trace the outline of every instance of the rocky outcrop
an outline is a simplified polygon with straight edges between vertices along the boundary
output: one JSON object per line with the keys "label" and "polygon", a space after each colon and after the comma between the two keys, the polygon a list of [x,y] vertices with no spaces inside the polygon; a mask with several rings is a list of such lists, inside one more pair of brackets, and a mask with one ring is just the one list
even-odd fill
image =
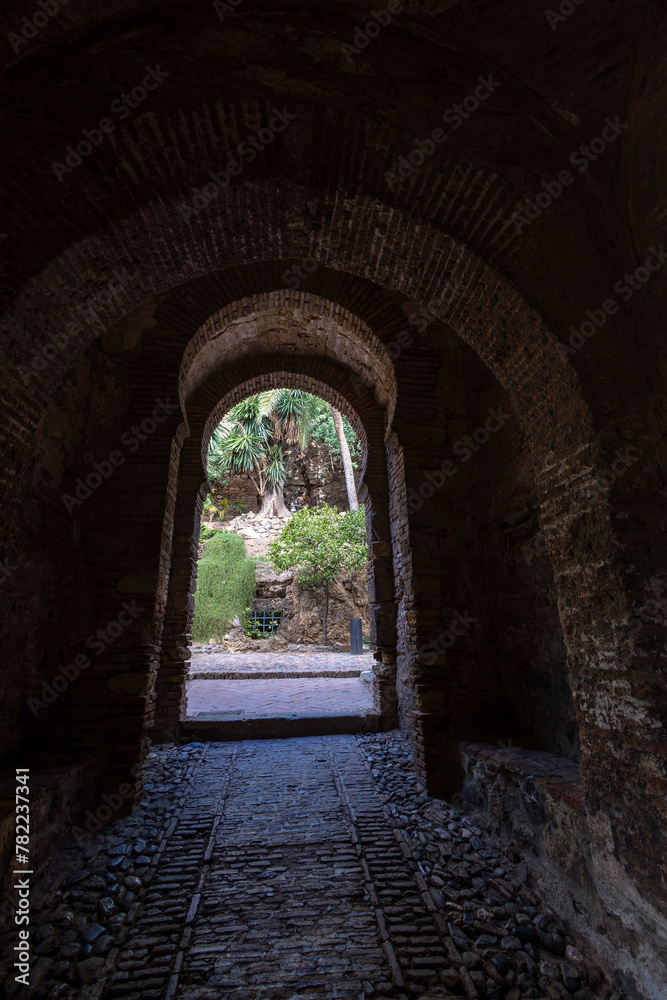
{"label": "rocky outcrop", "polygon": [[[341,575],[339,579],[330,583],[327,637],[329,644],[341,643],[347,649],[350,643],[350,618],[362,618],[364,634],[368,633],[369,623],[368,608],[367,575],[365,570]],[[285,605],[283,621],[279,630],[290,643],[321,643],[324,608],[324,586],[305,588],[296,580],[292,580]]]}
{"label": "rocky outcrop", "polygon": [[265,607],[282,609],[290,591],[293,580],[293,573],[290,569],[279,574],[271,563],[257,561],[256,566],[255,607],[258,611]]}
{"label": "rocky outcrop", "polygon": [[[225,635],[224,646],[231,651],[281,651],[294,644],[318,645],[322,643],[322,625],[324,609],[324,586],[305,588],[293,578],[291,572],[278,574],[270,563],[258,563],[257,595],[254,605],[255,611],[266,608],[283,610],[283,620],[274,638],[253,640],[244,634],[238,623]],[[360,571],[343,575],[329,585],[328,647],[350,650],[350,618],[361,618],[364,635],[369,633],[369,612],[366,571]]]}
{"label": "rocky outcrop", "polygon": [[202,523],[202,526],[223,530],[231,531],[239,535],[244,539],[246,554],[253,558],[266,556],[270,543],[278,538],[283,528],[290,518],[276,517],[267,518],[251,512],[228,520]]}

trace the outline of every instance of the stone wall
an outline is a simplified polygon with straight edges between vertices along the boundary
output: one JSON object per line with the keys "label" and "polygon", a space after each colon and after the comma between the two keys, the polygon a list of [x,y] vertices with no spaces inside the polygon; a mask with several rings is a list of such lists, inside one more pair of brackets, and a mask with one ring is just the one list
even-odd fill
{"label": "stone wall", "polygon": [[[462,743],[460,748],[465,776],[461,799],[471,818],[516,863],[523,867],[524,880],[539,887],[540,892],[571,930],[593,946],[595,959],[602,962],[609,975],[613,975],[614,963],[609,958],[603,912],[596,889],[591,848],[591,834],[584,807],[583,785],[578,767],[569,759],[508,744]],[[627,986],[620,977],[620,985]]]}
{"label": "stone wall", "polygon": [[[341,460],[332,461],[328,450],[321,442],[311,442],[304,453],[297,453],[290,463],[288,476],[284,486],[284,495],[286,506],[296,503],[300,509],[307,506],[318,506],[325,503],[340,510],[348,510],[349,504]],[[259,495],[250,475],[242,474],[230,477],[228,486],[213,486],[212,497],[217,504],[225,497],[230,505],[235,502],[242,503],[246,512],[257,512],[261,506]],[[360,480],[360,468],[354,473],[357,486]]]}

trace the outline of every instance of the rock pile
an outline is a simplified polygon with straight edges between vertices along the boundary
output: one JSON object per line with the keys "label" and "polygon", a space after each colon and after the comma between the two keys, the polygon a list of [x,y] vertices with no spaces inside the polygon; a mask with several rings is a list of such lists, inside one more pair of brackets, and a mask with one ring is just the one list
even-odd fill
{"label": "rock pile", "polygon": [[438,1000],[463,990],[469,999],[502,1000],[622,1000],[624,993],[605,982],[602,972],[576,948],[554,912],[526,883],[526,865],[510,863],[482,839],[482,831],[470,823],[462,809],[449,803],[428,797],[422,780],[415,774],[409,745],[398,732],[387,734],[371,734],[358,737],[376,780],[387,798],[388,805],[408,843],[414,861],[439,912],[444,940],[455,968],[443,974],[445,986],[426,993],[420,1000]]}
{"label": "rock pile", "polygon": [[215,526],[236,533],[244,539],[246,550],[246,554],[250,557],[266,556],[271,542],[278,538],[290,517],[264,517],[249,511],[228,521],[215,523]]}

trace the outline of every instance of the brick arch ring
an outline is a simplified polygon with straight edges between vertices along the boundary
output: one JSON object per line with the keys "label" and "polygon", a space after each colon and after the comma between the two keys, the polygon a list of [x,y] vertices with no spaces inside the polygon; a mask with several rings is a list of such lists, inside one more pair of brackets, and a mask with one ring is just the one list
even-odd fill
{"label": "brick arch ring", "polygon": [[[587,663],[625,661],[632,655],[632,646],[613,622],[629,612],[628,585],[619,568],[618,527],[603,495],[591,496],[585,481],[605,466],[592,409],[605,366],[603,345],[590,345],[600,359],[600,377],[582,390],[574,368],[563,360],[555,335],[517,287],[476,252],[428,222],[362,194],[348,194],[314,236],[307,189],[284,178],[243,182],[228,197],[218,199],[190,225],[178,218],[178,198],[146,204],[103,232],[81,238],[25,286],[2,321],[13,344],[12,330],[21,329],[26,336],[7,368],[5,404],[25,413],[26,426],[35,425],[60,378],[54,368],[40,381],[40,392],[27,401],[18,366],[34,347],[58,336],[71,318],[71,301],[85,301],[92,289],[90,275],[128,266],[135,268],[134,280],[122,289],[115,304],[103,307],[81,337],[63,347],[63,364],[71,365],[78,351],[155,296],[176,300],[191,329],[185,342],[225,300],[204,309],[198,299],[218,297],[216,278],[227,269],[247,268],[246,287],[266,289],[266,262],[310,258],[332,274],[354,276],[427,308],[470,346],[505,387],[531,449],[549,554],[552,559],[571,676],[577,692]],[[19,430],[11,425],[7,447],[23,448]],[[165,212],[172,223],[167,241],[164,237]],[[372,246],[358,237],[360,233],[373,233]],[[579,702],[581,712],[592,718],[590,705]],[[325,273],[321,288],[327,296]]]}
{"label": "brick arch ring", "polygon": [[238,299],[216,313],[200,326],[185,349],[179,375],[179,392],[182,403],[187,411],[188,399],[220,364],[233,364],[258,352],[327,359],[344,364],[354,373],[355,381],[372,387],[377,404],[393,413],[396,393],[396,381],[392,363],[386,346],[362,319],[329,299],[314,294],[282,289]]}
{"label": "brick arch ring", "polygon": [[[369,593],[371,638],[385,663],[396,659],[396,617],[390,519],[390,499],[384,455],[385,414],[374,397],[373,390],[354,377],[347,368],[330,358],[260,354],[244,358],[235,365],[221,366],[188,398],[188,435],[182,439],[178,480],[172,516],[170,569],[161,646],[161,659],[155,687],[155,737],[159,739],[177,730],[185,714],[186,651],[193,607],[192,595],[196,578],[197,542],[202,504],[208,488],[203,462],[206,442],[222,416],[237,402],[260,391],[281,387],[304,389],[326,400],[346,414],[365,445],[360,496],[366,507],[369,554]],[[385,671],[372,685],[377,706],[388,728],[395,723],[396,698],[394,677]]]}

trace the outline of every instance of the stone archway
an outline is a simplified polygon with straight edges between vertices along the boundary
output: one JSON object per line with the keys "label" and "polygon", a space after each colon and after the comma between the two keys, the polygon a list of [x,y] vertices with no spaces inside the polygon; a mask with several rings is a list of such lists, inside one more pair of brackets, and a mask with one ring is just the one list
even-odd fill
{"label": "stone archway", "polygon": [[[251,353],[233,364],[226,355],[217,358],[206,381],[198,381],[187,393],[187,376],[181,382],[189,436],[183,440],[178,461],[178,484],[173,513],[173,537],[160,669],[157,680],[156,726],[159,736],[176,731],[183,715],[187,661],[186,639],[191,619],[199,519],[205,491],[205,455],[212,430],[233,404],[250,395],[276,387],[300,388],[328,401],[347,416],[362,442],[361,495],[366,507],[369,554],[369,594],[371,614],[371,637],[379,661],[374,688],[385,728],[395,724],[396,712],[395,672],[396,654],[396,617],[390,519],[392,500],[388,487],[385,463],[384,432],[386,414],[374,398],[374,389],[363,381],[360,372],[337,363],[332,357],[295,354],[287,355]],[[328,321],[329,331],[338,324]]]}
{"label": "stone archway", "polygon": [[[548,542],[556,571],[565,635],[571,650],[582,649],[580,659],[570,659],[576,670],[609,648],[610,636],[588,628],[591,619],[600,620],[598,605],[579,606],[572,595],[587,584],[590,561],[578,561],[573,538],[593,540],[597,551],[597,576],[604,578],[612,570],[610,525],[601,496],[582,488],[582,476],[600,467],[599,448],[588,409],[579,391],[574,371],[563,363],[555,338],[514,287],[468,250],[430,229],[393,214],[391,231],[384,223],[381,207],[359,200],[360,224],[382,229],[373,259],[362,261],[348,241],[317,247],[299,235],[288,248],[322,261],[315,282],[322,297],[340,304],[341,310],[353,313],[350,300],[361,302],[362,292],[370,292],[365,307],[375,319],[374,327],[387,344],[405,322],[396,298],[400,296],[429,309],[431,315],[469,344],[508,392],[533,453]],[[288,261],[253,263],[251,258],[271,253],[272,238],[278,249],[279,238],[257,233],[255,246],[245,246],[246,269],[209,274],[206,269],[230,259],[239,248],[231,246],[213,252],[209,244],[190,234],[184,244],[172,248],[172,264],[162,255],[160,281],[165,294],[136,308],[105,334],[105,347],[115,358],[130,351],[129,382],[138,387],[148,370],[160,369],[160,386],[176,391],[182,354],[199,326],[231,299],[239,284],[261,287],[279,282]],[[154,541],[150,558],[159,566],[157,592],[149,582],[150,574],[129,575],[140,597],[155,606],[155,635],[146,645],[154,650],[162,627],[169,569]],[[406,648],[417,650],[424,637],[432,634],[432,609],[422,594],[405,595],[401,628]],[[436,468],[446,447],[442,436],[426,451],[403,453],[410,488],[418,486],[439,448]],[[152,274],[154,245],[150,241],[150,221],[145,213],[135,239],[147,247],[142,266]],[[407,386],[421,362],[403,351],[394,366]],[[390,241],[402,244],[406,256],[425,265],[417,269],[405,268],[405,260],[383,254],[384,245]],[[134,405],[147,406],[156,383],[150,382],[135,391]],[[183,276],[183,253],[189,254],[190,280],[168,293],[169,282]],[[168,503],[175,502],[175,453],[172,448]],[[613,588],[597,579],[592,594],[603,599]],[[405,407],[399,405],[391,430],[406,424]],[[436,730],[441,718],[426,712],[421,719]],[[126,290],[126,309],[137,299],[137,288]],[[421,560],[419,550],[405,546],[405,558]],[[150,681],[146,693],[137,685],[137,698],[150,697]],[[460,281],[465,290],[457,294],[449,283]],[[421,532],[417,537],[425,552],[429,543]],[[428,731],[422,730],[422,744],[431,743]],[[150,660],[155,667],[155,653],[145,653]],[[52,322],[58,322],[57,308],[52,311]],[[438,740],[432,744],[439,760]]]}

